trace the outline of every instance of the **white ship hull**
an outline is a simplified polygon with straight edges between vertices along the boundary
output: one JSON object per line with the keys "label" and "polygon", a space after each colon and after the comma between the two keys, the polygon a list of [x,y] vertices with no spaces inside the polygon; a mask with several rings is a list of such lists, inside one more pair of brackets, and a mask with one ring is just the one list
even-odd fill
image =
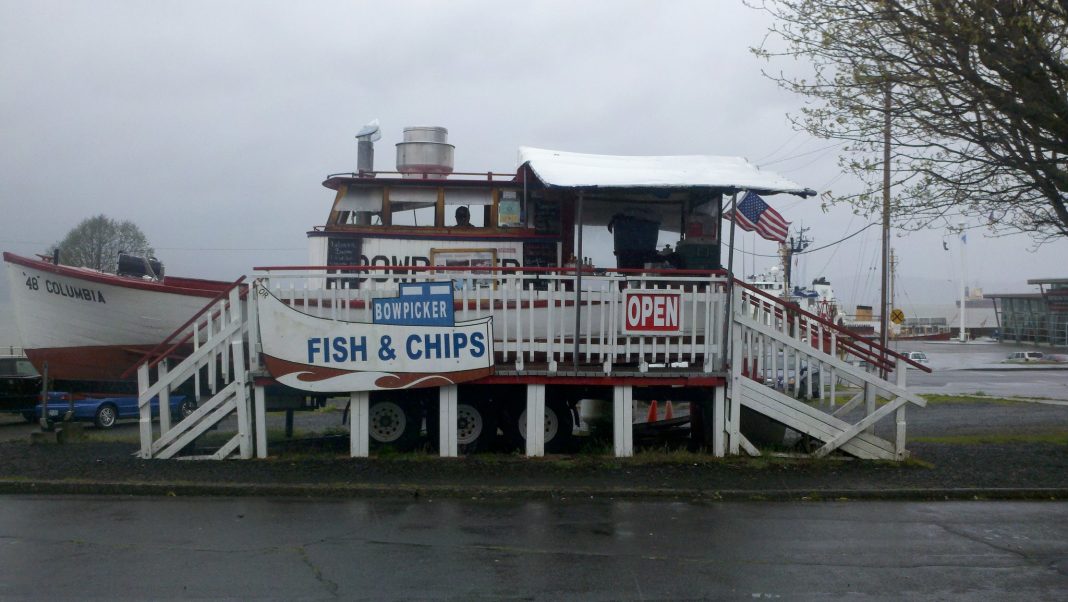
{"label": "white ship hull", "polygon": [[47,362],[49,376],[56,379],[105,381],[116,380],[147,351],[159,344],[226,287],[229,283],[186,279],[165,279],[164,283],[117,276],[83,268],[61,266],[4,253],[19,334],[27,355],[41,372]]}

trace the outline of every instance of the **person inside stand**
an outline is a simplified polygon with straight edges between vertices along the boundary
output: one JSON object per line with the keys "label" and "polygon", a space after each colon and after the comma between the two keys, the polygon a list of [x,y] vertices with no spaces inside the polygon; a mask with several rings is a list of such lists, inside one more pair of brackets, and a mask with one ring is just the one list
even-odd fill
{"label": "person inside stand", "polygon": [[470,214],[469,209],[465,206],[460,206],[455,210],[456,227],[464,228],[468,228],[472,227],[470,220]]}

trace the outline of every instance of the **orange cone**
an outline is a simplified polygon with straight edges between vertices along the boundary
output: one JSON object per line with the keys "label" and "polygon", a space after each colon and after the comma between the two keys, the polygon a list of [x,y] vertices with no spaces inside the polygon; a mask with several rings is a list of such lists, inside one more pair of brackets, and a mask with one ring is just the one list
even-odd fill
{"label": "orange cone", "polygon": [[664,420],[673,420],[673,411],[672,404],[669,399],[666,403]]}
{"label": "orange cone", "polygon": [[654,422],[658,421],[658,411],[657,400],[653,399],[650,404],[647,416],[647,422]]}

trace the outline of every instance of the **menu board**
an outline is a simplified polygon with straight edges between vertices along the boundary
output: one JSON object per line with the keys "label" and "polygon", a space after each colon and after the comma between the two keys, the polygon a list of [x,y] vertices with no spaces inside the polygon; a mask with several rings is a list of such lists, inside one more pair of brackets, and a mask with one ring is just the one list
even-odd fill
{"label": "menu board", "polygon": [[347,266],[360,264],[360,253],[361,249],[360,240],[356,238],[328,238],[327,261],[327,265],[338,265]]}
{"label": "menu board", "polygon": [[532,200],[533,227],[538,234],[559,234],[560,222],[560,208],[558,203],[551,202],[543,200]]}

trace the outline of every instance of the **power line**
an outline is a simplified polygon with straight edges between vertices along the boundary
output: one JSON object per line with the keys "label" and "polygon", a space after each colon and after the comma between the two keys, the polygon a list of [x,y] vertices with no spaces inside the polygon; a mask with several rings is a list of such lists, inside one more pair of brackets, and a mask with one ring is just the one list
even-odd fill
{"label": "power line", "polygon": [[806,156],[844,145],[848,143],[848,141],[843,141],[837,143],[822,147],[813,150],[787,157],[764,163],[762,166],[763,167]]}
{"label": "power line", "polygon": [[769,159],[782,150],[794,140],[801,132],[801,130],[795,130],[793,135],[791,136],[783,143],[772,152],[764,155],[754,161],[754,163],[759,163],[765,159]]}
{"label": "power line", "polygon": [[[795,253],[795,255],[807,254],[822,250],[839,244],[856,236],[868,229],[879,224],[878,222],[873,222],[846,236],[838,240],[816,248],[808,249]],[[753,253],[748,253],[743,250],[735,249],[735,250],[748,255],[758,257],[762,257],[779,258],[778,254],[773,255]]]}

